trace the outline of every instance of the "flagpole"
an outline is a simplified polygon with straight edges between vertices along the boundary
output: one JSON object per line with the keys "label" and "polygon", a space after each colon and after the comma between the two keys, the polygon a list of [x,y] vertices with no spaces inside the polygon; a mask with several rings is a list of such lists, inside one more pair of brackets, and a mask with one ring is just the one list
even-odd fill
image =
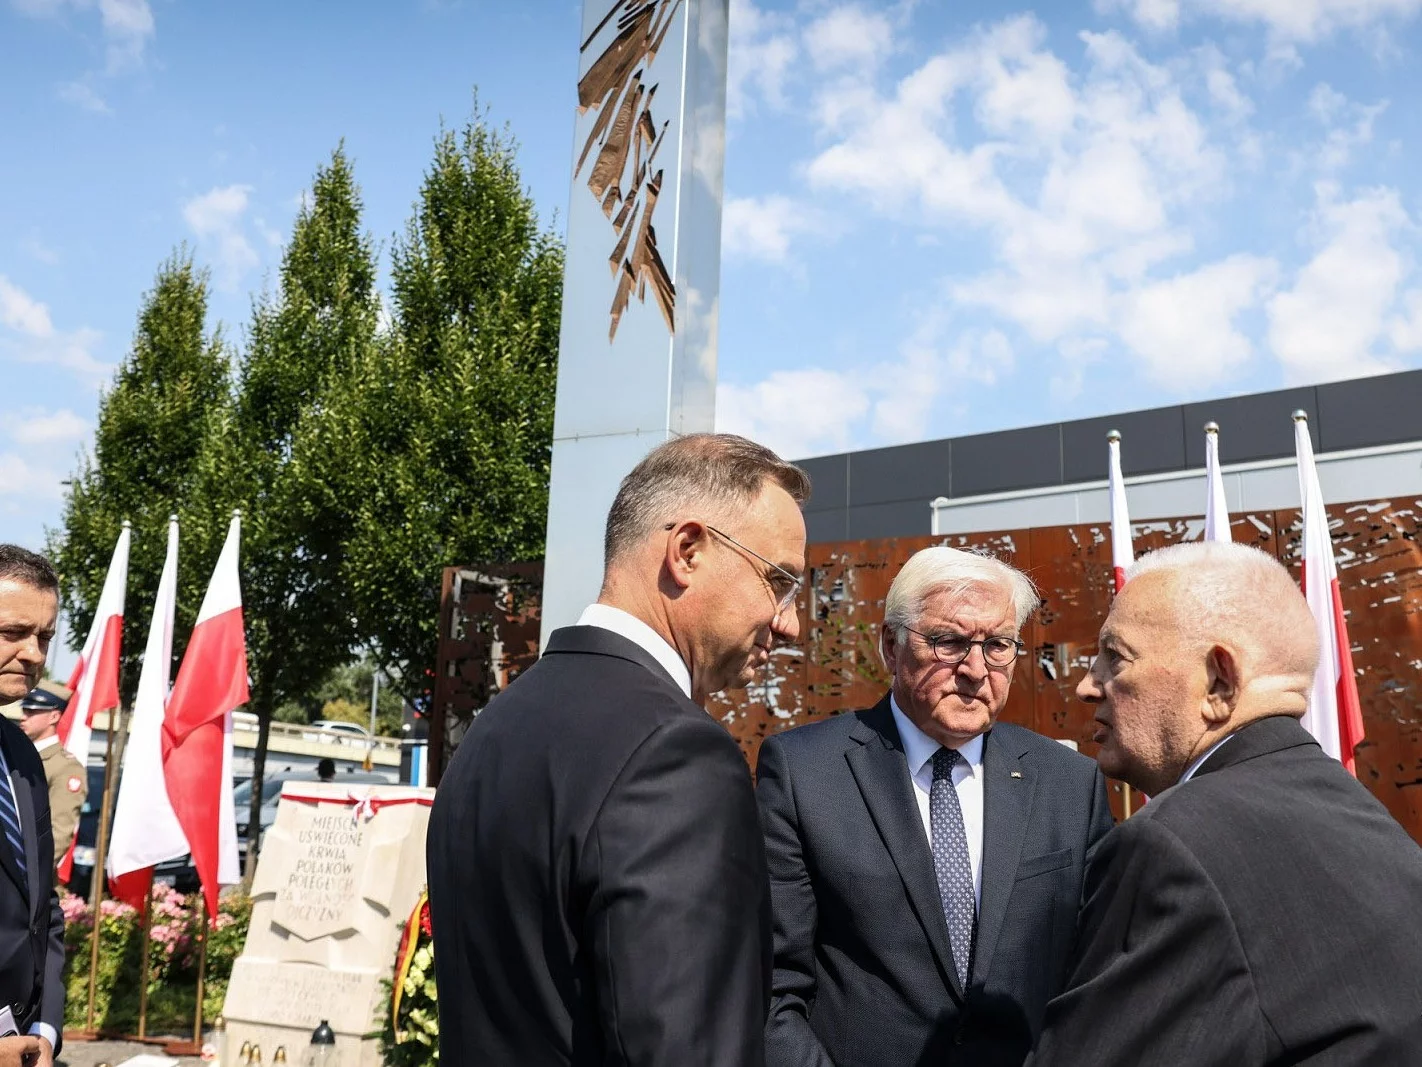
{"label": "flagpole", "polygon": [[97,980],[100,950],[101,907],[104,897],[106,846],[109,829],[111,800],[116,775],[113,760],[114,737],[121,717],[120,708],[110,709],[106,740],[105,771],[91,892],[93,927],[91,934],[90,971],[88,990],[87,1028],[90,1032],[95,1030]]}
{"label": "flagpole", "polygon": [[209,916],[206,906],[206,886],[199,891],[200,923],[199,928],[199,960],[196,991],[196,1000],[194,1020],[194,1046],[200,1054],[202,1043],[203,1006],[206,965],[207,961]]}
{"label": "flagpole", "polygon": [[137,1035],[140,1041],[146,1039],[146,1031],[150,969],[151,930],[153,885],[151,871],[141,923],[142,949],[140,980],[140,993]]}

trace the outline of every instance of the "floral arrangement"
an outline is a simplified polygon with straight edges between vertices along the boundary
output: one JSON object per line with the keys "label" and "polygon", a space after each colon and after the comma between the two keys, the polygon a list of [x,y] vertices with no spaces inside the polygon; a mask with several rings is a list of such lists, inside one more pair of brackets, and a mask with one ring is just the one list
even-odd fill
{"label": "floral arrangement", "polygon": [[[148,1026],[149,1033],[180,1032],[191,1027],[199,953],[198,937],[202,898],[197,894],[182,894],[163,884],[154,885],[149,937]],[[132,905],[105,899],[100,906],[98,979],[95,988],[95,1024],[100,1031],[136,1033],[142,960],[142,916]],[[204,990],[204,1013],[209,1019],[221,1012],[231,968],[245,941],[251,910],[250,900],[239,893],[228,893],[221,899],[217,921],[208,931],[208,964]],[[66,968],[66,1028],[82,1029],[87,1025],[93,912],[87,900],[61,890],[61,907],[65,916]]]}
{"label": "floral arrangement", "polygon": [[394,978],[388,985],[390,995],[380,1038],[380,1047],[386,1067],[432,1067],[438,1063],[438,1008],[434,966],[434,948],[428,894],[423,891],[404,928],[395,960]]}

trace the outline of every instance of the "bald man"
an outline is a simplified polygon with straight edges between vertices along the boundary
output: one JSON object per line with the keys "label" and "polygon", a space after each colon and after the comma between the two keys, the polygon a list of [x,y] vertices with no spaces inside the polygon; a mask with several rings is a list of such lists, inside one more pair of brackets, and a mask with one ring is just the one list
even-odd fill
{"label": "bald man", "polygon": [[1101,632],[1098,657],[1077,695],[1095,707],[1101,770],[1154,797],[1147,807],[1103,837],[1088,867],[1076,955],[1065,990],[1051,1002],[1032,1067],[1148,1064],[1152,1067],[1355,1064],[1372,1066],[1422,1063],[1422,852],[1380,804],[1300,726],[1319,655],[1312,616],[1289,573],[1271,556],[1239,544],[1178,545],[1146,556],[1131,570]]}

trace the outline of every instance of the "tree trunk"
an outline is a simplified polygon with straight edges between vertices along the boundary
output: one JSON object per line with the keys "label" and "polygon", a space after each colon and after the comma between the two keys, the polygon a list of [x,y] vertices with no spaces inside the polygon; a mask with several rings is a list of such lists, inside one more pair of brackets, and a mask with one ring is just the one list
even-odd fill
{"label": "tree trunk", "polygon": [[252,790],[248,816],[247,847],[243,873],[243,886],[249,893],[254,880],[261,835],[261,809],[263,805],[263,787],[266,761],[273,710],[273,698],[270,684],[260,680],[249,706],[259,718],[259,733],[257,746],[253,756]]}

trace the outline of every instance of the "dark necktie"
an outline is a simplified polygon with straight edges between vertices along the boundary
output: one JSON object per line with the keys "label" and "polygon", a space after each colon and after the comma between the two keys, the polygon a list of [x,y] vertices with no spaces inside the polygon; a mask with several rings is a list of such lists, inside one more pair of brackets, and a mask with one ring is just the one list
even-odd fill
{"label": "dark necktie", "polygon": [[23,881],[27,880],[27,867],[23,834],[9,772],[8,762],[0,746],[0,826],[13,854],[16,865]]}
{"label": "dark necktie", "polygon": [[966,992],[970,968],[976,909],[974,883],[961,806],[952,779],[953,767],[964,758],[956,750],[941,748],[932,758],[933,772],[930,796],[931,847],[935,871],[955,965],[961,988]]}

